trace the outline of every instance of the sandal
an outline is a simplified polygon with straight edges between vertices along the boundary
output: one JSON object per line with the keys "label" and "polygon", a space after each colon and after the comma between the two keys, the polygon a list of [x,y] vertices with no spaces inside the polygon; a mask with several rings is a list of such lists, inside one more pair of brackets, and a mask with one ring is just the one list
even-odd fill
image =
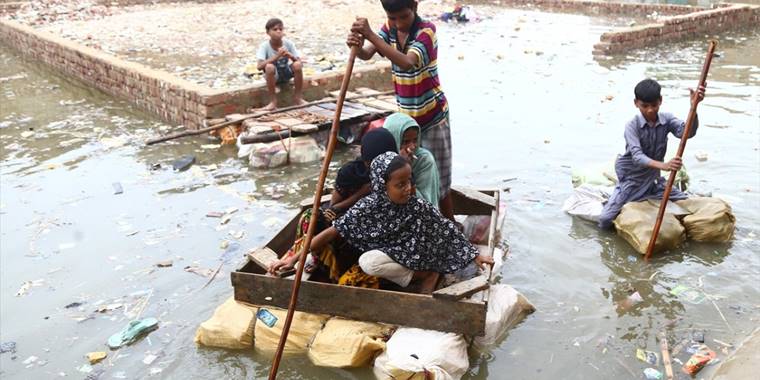
{"label": "sandal", "polygon": [[134,342],[140,337],[158,328],[158,320],[155,318],[144,318],[146,319],[132,321],[119,332],[108,338],[107,345],[112,349],[116,349],[126,345],[132,344]]}

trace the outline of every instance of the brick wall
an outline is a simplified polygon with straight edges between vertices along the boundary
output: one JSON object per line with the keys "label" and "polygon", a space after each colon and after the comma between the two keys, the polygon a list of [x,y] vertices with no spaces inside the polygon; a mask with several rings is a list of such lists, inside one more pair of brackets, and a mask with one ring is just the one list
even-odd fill
{"label": "brick wall", "polygon": [[689,13],[701,8],[685,5],[663,4],[649,4],[626,2],[617,2],[586,0],[500,0],[496,2],[492,0],[470,0],[464,2],[471,3],[496,4],[504,6],[524,7],[529,6],[547,10],[552,10],[571,13],[598,14],[608,14],[645,15],[653,13],[672,15]]}
{"label": "brick wall", "polygon": [[18,1],[0,0],[0,15],[6,14],[7,13],[11,13],[15,12],[24,5],[27,3],[23,1]]}
{"label": "brick wall", "polygon": [[[252,107],[264,106],[268,101],[266,87],[263,83],[241,88],[216,90],[190,82],[174,76],[169,73],[117,58],[103,52],[45,32],[39,31],[11,20],[0,20],[0,42],[9,46],[32,58],[45,63],[63,73],[71,76],[114,96],[126,99],[171,124],[181,124],[190,129],[200,128],[207,117],[220,117],[230,113],[241,113]],[[389,90],[391,82],[388,62],[366,65],[355,68],[350,88],[367,87]],[[306,99],[322,98],[328,92],[339,88],[343,73],[326,73],[304,79],[304,94]],[[292,94],[292,84],[283,86],[278,98],[281,105],[288,105]]]}
{"label": "brick wall", "polygon": [[92,86],[112,95],[130,100],[141,108],[157,115],[167,122],[186,125],[191,128],[197,128],[205,117],[205,109],[199,101],[203,88],[193,83],[174,77],[167,73],[116,58],[101,51],[81,45],[46,32],[37,31],[32,28],[10,20],[0,20],[0,41],[16,49],[22,53],[47,64]]}
{"label": "brick wall", "polygon": [[[266,105],[269,101],[265,83],[234,89],[209,90],[202,100],[207,109],[207,117],[216,118],[232,113],[242,113],[251,107],[260,107]],[[350,90],[359,87],[369,87],[381,91],[392,90],[392,83],[389,62],[383,61],[376,64],[355,66],[350,84]],[[304,78],[304,98],[308,100],[314,100],[326,97],[330,91],[339,90],[344,74],[332,72]],[[292,83],[280,87],[281,91],[278,95],[278,105],[283,106],[289,105],[292,99],[293,89]]]}
{"label": "brick wall", "polygon": [[630,49],[642,47],[664,42],[696,37],[744,27],[760,27],[760,6],[754,5],[737,4],[709,10],[703,10],[691,13],[669,17],[657,23],[633,27],[605,33],[600,38],[600,42],[594,46],[594,54],[598,55],[619,53]]}

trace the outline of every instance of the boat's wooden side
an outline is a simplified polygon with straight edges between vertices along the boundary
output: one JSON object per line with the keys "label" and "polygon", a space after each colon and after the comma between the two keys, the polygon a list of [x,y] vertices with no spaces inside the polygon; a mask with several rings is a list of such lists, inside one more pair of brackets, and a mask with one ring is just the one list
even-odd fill
{"label": "boat's wooden side", "polygon": [[[301,285],[296,309],[300,311],[333,315],[358,320],[384,323],[478,336],[484,335],[488,289],[481,293],[485,296],[468,299],[439,298],[428,295],[344,286],[305,280]],[[232,283],[236,300],[258,305],[269,305],[287,309],[293,282],[291,278],[282,278],[266,275],[265,270],[249,259],[244,266],[231,274]],[[493,254],[493,240],[495,236],[495,217],[498,213],[498,194],[494,191],[480,191],[455,186],[452,190],[455,213],[462,215],[492,215],[488,254]],[[297,215],[265,245],[280,257],[292,246],[299,215]]]}
{"label": "boat's wooden side", "polygon": [[[385,323],[478,336],[484,334],[486,303],[463,300],[455,302],[437,299],[427,295],[353,287],[309,281],[301,282],[296,310],[308,312],[335,315],[357,320]],[[282,308],[288,308],[292,285],[292,280],[241,271],[232,273],[232,283],[236,300],[259,305],[270,305]]]}

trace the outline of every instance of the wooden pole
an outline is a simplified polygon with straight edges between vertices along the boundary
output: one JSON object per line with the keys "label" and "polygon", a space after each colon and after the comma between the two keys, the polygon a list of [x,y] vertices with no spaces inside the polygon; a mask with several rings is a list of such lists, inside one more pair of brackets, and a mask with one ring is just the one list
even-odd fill
{"label": "wooden pole", "polygon": [[674,375],[671,360],[670,353],[667,340],[667,336],[664,330],[659,335],[661,352],[667,380],[674,380]]}
{"label": "wooden pole", "polygon": [[282,355],[294,314],[301,282],[301,278],[304,270],[306,259],[313,236],[317,220],[324,185],[333,153],[337,144],[337,138],[340,122],[340,118],[351,76],[355,59],[358,52],[358,47],[352,47],[338,97],[333,122],[331,128],[325,155],[315,192],[309,224],[300,255],[291,293],[291,297],[286,318],[284,323],[282,332],[269,375],[269,380],[275,380]]}
{"label": "wooden pole", "polygon": [[[150,139],[146,141],[146,145],[151,145],[183,137],[199,135],[229,126],[235,124],[240,123],[245,120],[253,118],[257,118],[273,114],[285,112],[293,110],[305,108],[334,101],[333,97],[319,100],[299,105],[294,105],[263,112],[255,113],[240,119],[223,122],[222,123],[196,130],[184,131],[169,135],[162,136]],[[359,95],[348,98],[344,100],[354,100],[394,94],[394,90],[368,95]]]}
{"label": "wooden pole", "polygon": [[[659,233],[666,208],[677,172],[671,171],[664,190],[653,232],[650,239],[645,256],[645,260],[648,260],[654,249],[657,237]],[[692,125],[696,116],[697,107],[698,103],[692,102],[691,107],[685,125],[677,152],[675,157],[681,158],[683,154],[687,140],[688,140]],[[701,87],[705,86],[707,76],[717,43],[714,39],[709,42],[708,52],[702,70],[697,90]]]}

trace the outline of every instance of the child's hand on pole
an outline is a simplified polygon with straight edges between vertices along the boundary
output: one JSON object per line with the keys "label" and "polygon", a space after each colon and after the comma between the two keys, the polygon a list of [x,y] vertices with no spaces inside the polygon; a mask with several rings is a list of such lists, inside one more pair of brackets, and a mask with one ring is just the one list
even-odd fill
{"label": "child's hand on pole", "polygon": [[703,100],[705,96],[705,90],[706,82],[704,86],[699,86],[697,91],[692,90],[694,89],[689,89],[690,93],[691,103],[693,104],[697,104]]}
{"label": "child's hand on pole", "polygon": [[673,171],[677,171],[681,169],[682,165],[682,159],[679,157],[674,157],[669,161],[665,163],[664,162],[665,166],[664,170]]}
{"label": "child's hand on pole", "polygon": [[485,270],[485,266],[486,264],[490,265],[494,265],[494,261],[493,257],[489,256],[482,255],[478,255],[477,257],[476,255],[475,262],[476,264],[480,269]]}
{"label": "child's hand on pole", "polygon": [[357,17],[355,22],[352,24],[351,31],[354,33],[358,33],[362,35],[362,36],[366,38],[374,32],[371,29],[367,18]]}
{"label": "child's hand on pole", "polygon": [[361,34],[352,32],[348,35],[346,43],[350,48],[352,47],[356,47],[361,48],[364,44],[364,38]]}

